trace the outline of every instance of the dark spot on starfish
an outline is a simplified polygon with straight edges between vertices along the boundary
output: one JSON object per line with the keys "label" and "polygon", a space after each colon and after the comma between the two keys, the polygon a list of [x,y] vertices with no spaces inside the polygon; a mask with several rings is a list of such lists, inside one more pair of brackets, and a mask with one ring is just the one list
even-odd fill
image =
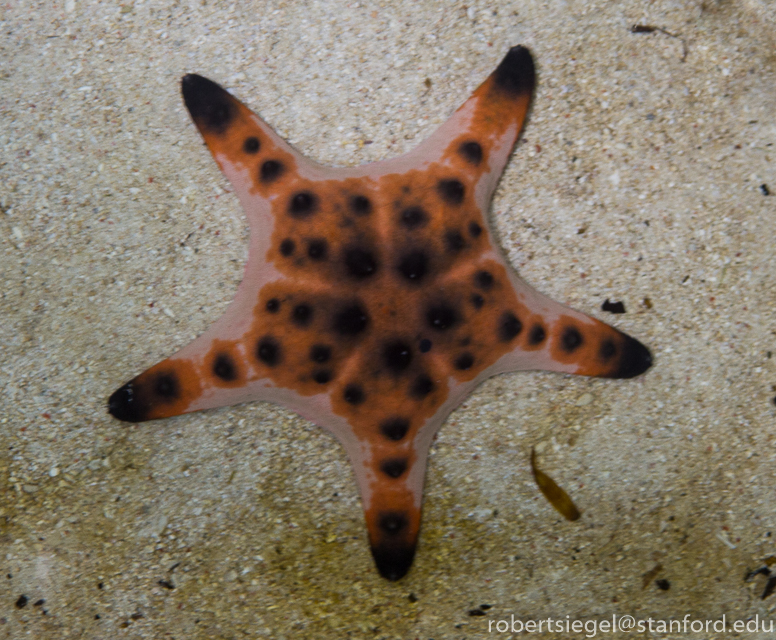
{"label": "dark spot on starfish", "polygon": [[316,212],[318,200],[316,195],[308,191],[302,191],[293,195],[289,202],[288,209],[290,216],[298,218],[304,218],[309,216]]}
{"label": "dark spot on starfish", "polygon": [[509,95],[516,97],[520,95],[530,94],[533,90],[535,83],[535,73],[534,64],[529,49],[519,45],[512,47],[493,74],[495,88]]}
{"label": "dark spot on starfish", "polygon": [[407,460],[403,458],[395,458],[383,461],[380,467],[382,472],[392,478],[398,478],[403,475],[407,468]]}
{"label": "dark spot on starfish", "polygon": [[422,250],[416,250],[406,253],[400,260],[397,267],[400,274],[408,280],[414,283],[419,283],[423,278],[426,273],[428,264],[428,255]]}
{"label": "dark spot on starfish", "polygon": [[459,231],[449,230],[445,234],[444,239],[446,248],[449,252],[454,253],[458,252],[463,249],[465,245],[465,240]]}
{"label": "dark spot on starfish", "polygon": [[313,308],[308,304],[303,303],[295,306],[292,312],[292,319],[295,324],[301,327],[305,327],[309,325],[312,320],[313,314]]}
{"label": "dark spot on starfish", "polygon": [[323,239],[315,239],[310,241],[309,241],[307,253],[312,260],[320,261],[326,259],[328,251],[328,243]]}
{"label": "dark spot on starfish", "polygon": [[349,247],[344,252],[344,261],[347,272],[352,277],[358,279],[364,279],[371,276],[376,272],[378,265],[373,253],[369,250],[357,247]]}
{"label": "dark spot on starfish", "polygon": [[321,384],[326,384],[331,380],[332,376],[331,372],[328,370],[321,370],[314,373],[313,378],[316,383]]}
{"label": "dark spot on starfish", "polygon": [[440,180],[437,185],[437,190],[443,199],[450,204],[458,205],[463,201],[465,193],[465,187],[460,181],[453,179],[446,180]]}
{"label": "dark spot on starfish", "polygon": [[350,200],[350,210],[355,214],[359,216],[368,215],[372,209],[371,201],[365,196],[358,195],[352,197]]}
{"label": "dark spot on starfish", "polygon": [[290,256],[294,253],[295,249],[295,243],[293,240],[286,238],[281,243],[279,248],[281,255],[286,257]]}
{"label": "dark spot on starfish", "polygon": [[382,434],[391,441],[400,441],[405,437],[409,429],[409,422],[407,419],[398,417],[389,419],[381,423],[380,428]]}
{"label": "dark spot on starfish", "polygon": [[479,223],[473,221],[469,223],[468,228],[470,234],[474,239],[480,236],[482,232],[482,228]]}
{"label": "dark spot on starfish", "polygon": [[599,355],[602,361],[607,362],[615,355],[617,350],[614,341],[609,339],[605,339],[601,344],[599,350]]}
{"label": "dark spot on starfish", "polygon": [[369,315],[360,304],[356,303],[342,307],[335,315],[333,326],[334,331],[343,336],[354,336],[364,331],[367,327],[369,323]]}
{"label": "dark spot on starfish", "polygon": [[163,399],[173,399],[179,396],[180,389],[177,377],[174,373],[165,373],[157,376],[153,386],[154,392]]}
{"label": "dark spot on starfish", "polygon": [[408,525],[408,521],[406,517],[403,513],[395,512],[387,512],[382,514],[378,518],[378,526],[386,534],[393,536],[400,534]]}
{"label": "dark spot on starfish", "polygon": [[279,310],[280,306],[280,301],[276,298],[272,298],[268,300],[265,307],[267,311],[271,313],[275,313]]}
{"label": "dark spot on starfish", "polygon": [[427,374],[420,374],[413,382],[410,389],[410,393],[412,397],[420,399],[426,397],[434,390],[435,386],[433,381]]}
{"label": "dark spot on starfish", "polygon": [[470,369],[473,365],[474,361],[472,354],[468,353],[463,353],[456,358],[454,364],[455,368],[459,370],[466,370]]}
{"label": "dark spot on starfish", "polygon": [[371,550],[375,564],[380,574],[385,578],[392,581],[396,581],[405,576],[411,567],[414,558],[415,550],[415,545],[385,543],[372,547]]}
{"label": "dark spot on starfish", "polygon": [[244,152],[250,154],[254,154],[258,152],[260,148],[260,143],[258,137],[252,136],[247,138],[244,142],[243,147]]}
{"label": "dark spot on starfish", "polygon": [[481,295],[477,294],[473,294],[470,299],[470,300],[472,304],[476,309],[481,309],[484,304],[484,299]]}
{"label": "dark spot on starfish", "polygon": [[610,377],[617,378],[631,378],[641,374],[651,367],[652,363],[652,356],[648,349],[637,340],[628,336],[623,336],[624,340],[620,350],[620,357],[619,364],[617,368]]}
{"label": "dark spot on starfish", "polygon": [[581,346],[583,342],[583,338],[579,330],[574,327],[567,327],[563,332],[561,336],[561,346],[564,351],[571,353]]}
{"label": "dark spot on starfish", "polygon": [[221,352],[215,359],[213,367],[213,371],[216,376],[225,381],[232,381],[236,379],[237,373],[234,363],[230,355]]}
{"label": "dark spot on starfish", "polygon": [[481,145],[475,141],[462,142],[459,148],[459,152],[466,160],[472,164],[477,165],[482,161],[483,153]]}
{"label": "dark spot on starfish", "polygon": [[479,270],[475,275],[475,283],[481,288],[485,290],[491,289],[494,283],[494,279],[493,275],[489,272],[484,270]]}
{"label": "dark spot on starfish", "polygon": [[453,307],[446,304],[439,304],[429,308],[426,314],[426,319],[429,326],[434,329],[440,331],[448,329],[455,325],[458,321],[458,315]]}
{"label": "dark spot on starfish", "polygon": [[260,177],[263,182],[268,183],[273,181],[279,177],[284,171],[284,167],[281,162],[274,160],[267,160],[262,165],[260,171]]}
{"label": "dark spot on starfish", "polygon": [[412,230],[424,225],[428,219],[426,212],[421,207],[410,207],[403,210],[400,215],[400,221],[402,225],[408,229]]}
{"label": "dark spot on starfish", "polygon": [[501,317],[498,330],[500,339],[505,342],[510,341],[520,333],[522,329],[522,323],[512,312],[505,312]]}
{"label": "dark spot on starfish", "polygon": [[182,78],[182,92],[185,104],[192,117],[199,127],[206,131],[220,135],[224,133],[231,123],[236,113],[233,99],[224,89],[214,82],[196,74],[188,74]]}
{"label": "dark spot on starfish", "polygon": [[422,353],[426,353],[430,351],[432,347],[432,341],[428,339],[421,339],[419,343],[419,351]]}
{"label": "dark spot on starfish", "polygon": [[546,332],[543,326],[539,324],[535,324],[531,329],[529,333],[528,340],[528,344],[534,346],[539,344],[545,340],[546,336]]}
{"label": "dark spot on starfish", "polygon": [[384,364],[389,371],[394,374],[399,374],[408,368],[412,360],[412,352],[411,348],[406,342],[399,340],[394,340],[383,345],[382,354],[382,359]]}
{"label": "dark spot on starfish", "polygon": [[277,340],[271,336],[265,336],[259,340],[257,347],[257,358],[269,366],[275,366],[281,361],[281,347]]}
{"label": "dark spot on starfish", "polygon": [[363,389],[360,384],[352,383],[346,386],[343,393],[343,397],[345,401],[352,405],[358,405],[364,402],[365,396]]}
{"label": "dark spot on starfish", "polygon": [[330,360],[331,354],[331,349],[329,346],[318,344],[316,344],[311,347],[309,355],[310,359],[315,362],[320,363],[324,363]]}

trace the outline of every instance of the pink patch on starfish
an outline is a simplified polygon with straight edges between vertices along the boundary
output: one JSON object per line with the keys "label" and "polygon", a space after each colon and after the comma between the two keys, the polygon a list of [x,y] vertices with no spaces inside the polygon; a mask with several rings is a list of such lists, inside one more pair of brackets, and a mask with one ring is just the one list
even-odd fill
{"label": "pink patch on starfish", "polygon": [[493,73],[434,134],[414,150],[400,157],[354,168],[329,169],[302,157],[251,111],[215,83],[194,74],[181,81],[185,103],[220,168],[234,186],[251,225],[250,250],[243,280],[229,309],[202,336],[118,389],[109,399],[109,412],[121,420],[137,422],[254,400],[278,402],[331,431],[347,449],[360,488],[372,552],[379,572],[392,581],[404,576],[412,564],[420,527],[422,492],[428,450],[434,434],[452,410],[486,378],[507,371],[538,369],[593,376],[631,378],[651,367],[651,354],[642,344],[606,324],[548,299],[523,282],[504,260],[487,229],[486,214],[490,199],[526,117],[535,82],[534,64],[527,48],[513,47]]}

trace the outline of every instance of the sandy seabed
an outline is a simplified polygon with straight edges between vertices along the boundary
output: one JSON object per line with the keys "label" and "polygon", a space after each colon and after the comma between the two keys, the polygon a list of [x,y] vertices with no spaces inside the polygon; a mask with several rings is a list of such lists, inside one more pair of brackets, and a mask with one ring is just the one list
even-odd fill
{"label": "sandy seabed", "polygon": [[[0,403],[0,638],[273,638],[458,639],[510,637],[500,620],[597,621],[599,637],[634,637],[599,626],[613,616],[655,621],[653,638],[700,637],[658,628],[657,620],[765,621],[776,619],[776,594],[762,599],[768,576],[744,577],[776,554],[776,119],[776,7],[772,1],[686,2],[246,2],[9,2],[0,7],[0,274]],[[508,374],[488,380],[450,417],[434,443],[427,475],[423,528],[414,567],[405,579],[391,584],[374,571],[353,474],[339,443],[311,423],[277,406],[259,402],[128,427],[107,415],[106,400],[114,388],[190,341],[222,313],[242,277],[248,231],[235,196],[204,147],[180,100],[179,77],[195,71],[229,88],[302,152],[325,165],[350,166],[407,152],[440,125],[517,43],[532,48],[539,82],[528,124],[496,193],[490,216],[507,258],[528,282],[552,297],[618,326],[652,348],[656,364],[640,379],[613,381],[540,373]],[[570,493],[584,516],[571,524],[554,512],[533,483],[528,460],[535,446],[543,469]],[[703,637],[774,637],[749,629]],[[605,299],[624,302],[624,316],[601,311]],[[529,637],[584,637],[546,628]]]}

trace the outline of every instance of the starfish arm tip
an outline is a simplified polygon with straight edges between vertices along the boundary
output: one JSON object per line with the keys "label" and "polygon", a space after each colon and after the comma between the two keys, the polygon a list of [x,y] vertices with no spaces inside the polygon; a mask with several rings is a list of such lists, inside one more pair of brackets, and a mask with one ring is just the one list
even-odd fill
{"label": "starfish arm tip", "polygon": [[625,341],[622,347],[622,353],[618,367],[610,377],[615,378],[625,379],[635,377],[645,372],[652,366],[653,362],[652,354],[647,347],[637,340],[629,336],[625,336]]}
{"label": "starfish arm tip", "polygon": [[133,383],[129,382],[118,389],[111,395],[108,401],[108,411],[111,415],[119,420],[136,423],[144,421],[144,416],[145,412],[136,399]]}
{"label": "starfish arm tip", "polygon": [[535,66],[529,49],[520,45],[511,48],[497,68],[494,74],[494,81],[496,87],[509,94],[515,95],[530,94],[535,86]]}
{"label": "starfish arm tip", "polygon": [[181,81],[181,90],[185,104],[197,126],[204,131],[216,133],[223,133],[236,115],[235,101],[229,93],[215,82],[196,74],[186,74]]}
{"label": "starfish arm tip", "polygon": [[397,545],[379,545],[371,547],[372,554],[377,568],[380,574],[389,581],[397,581],[405,576],[409,571],[412,565],[415,553],[415,546]]}

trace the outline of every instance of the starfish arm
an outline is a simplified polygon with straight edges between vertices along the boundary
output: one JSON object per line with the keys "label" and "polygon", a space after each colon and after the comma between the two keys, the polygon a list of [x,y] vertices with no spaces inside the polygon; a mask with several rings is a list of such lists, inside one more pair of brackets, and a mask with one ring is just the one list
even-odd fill
{"label": "starfish arm", "polygon": [[193,120],[219,167],[233,185],[251,226],[271,225],[270,208],[271,201],[277,196],[276,187],[284,176],[315,172],[324,168],[303,156],[282,139],[271,127],[223,88],[211,80],[195,74],[188,74],[181,79],[181,91],[186,106]]}
{"label": "starfish arm", "polygon": [[512,348],[495,366],[496,372],[524,370],[543,370],[606,378],[632,378],[646,371],[652,364],[652,356],[648,349],[637,340],[599,320],[561,304],[536,291],[510,270],[510,277],[517,299],[513,309],[514,314],[509,331],[515,335],[511,338]]}
{"label": "starfish arm", "polygon": [[381,575],[390,580],[397,580],[404,576],[412,565],[420,530],[423,488],[429,445],[435,429],[421,429],[412,437],[405,437],[407,426],[400,420],[385,420],[380,427],[382,437],[378,439],[360,439],[356,437],[339,437],[350,458],[361,496],[370,546],[375,563]]}
{"label": "starfish arm", "polygon": [[492,194],[508,160],[522,128],[529,109],[536,78],[534,63],[529,50],[522,46],[514,46],[507,54],[495,70],[453,114],[425,140],[414,149],[401,156],[358,168],[369,174],[389,174],[393,172],[404,175],[412,168],[434,174],[457,173],[466,175],[468,179],[463,183],[453,180],[442,181],[437,188],[448,202],[463,201],[470,190],[474,193],[473,203],[483,212],[487,211]]}

